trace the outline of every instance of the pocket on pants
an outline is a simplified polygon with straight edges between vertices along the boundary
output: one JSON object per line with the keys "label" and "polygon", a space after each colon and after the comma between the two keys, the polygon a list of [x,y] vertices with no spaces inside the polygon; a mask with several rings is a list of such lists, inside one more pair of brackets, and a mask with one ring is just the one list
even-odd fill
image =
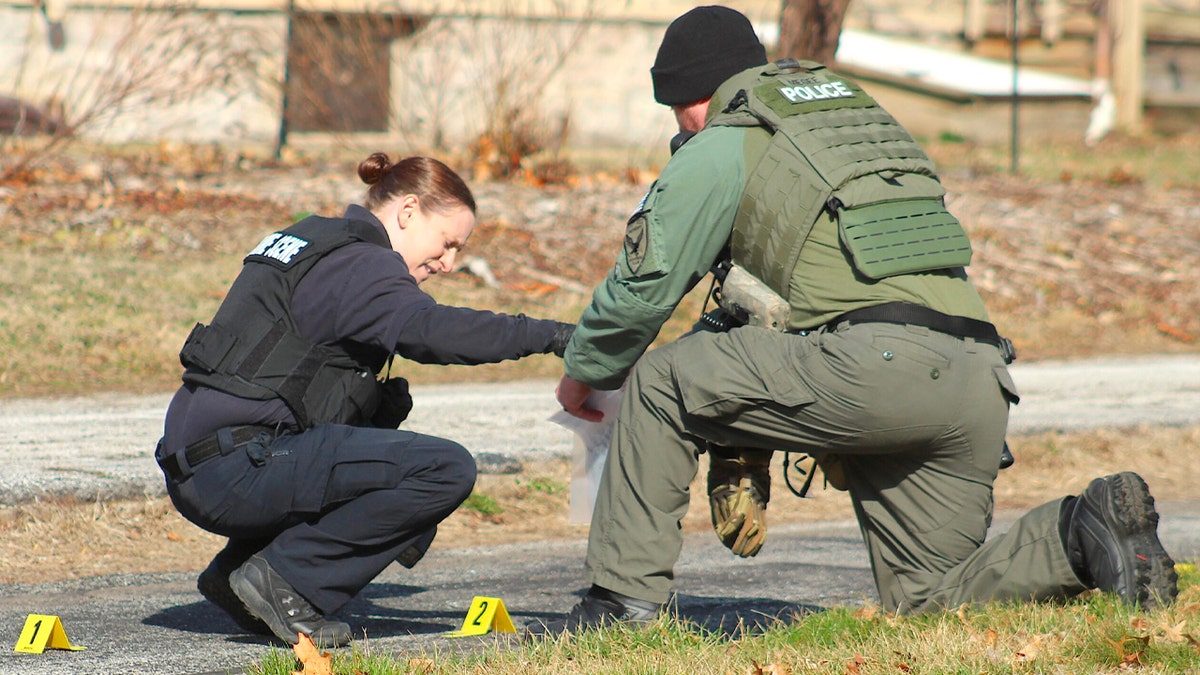
{"label": "pocket on pants", "polygon": [[910,337],[887,334],[876,334],[872,340],[872,348],[879,354],[891,354],[890,358],[911,362],[913,366],[924,372],[928,369],[948,369],[952,364],[951,358],[937,349],[934,342],[925,336]]}
{"label": "pocket on pants", "polygon": [[993,370],[1002,391],[1006,399],[1010,405],[1015,405],[1019,403],[1020,399],[1015,383],[1012,379],[1006,367],[1000,366],[996,366]]}
{"label": "pocket on pants", "polygon": [[785,407],[799,407],[816,401],[815,393],[798,377],[793,362],[795,357],[789,341],[799,338],[757,328],[740,328],[725,334],[697,334],[677,343],[674,367],[683,404],[689,414],[712,419],[735,415],[748,408],[758,408],[769,401]]}

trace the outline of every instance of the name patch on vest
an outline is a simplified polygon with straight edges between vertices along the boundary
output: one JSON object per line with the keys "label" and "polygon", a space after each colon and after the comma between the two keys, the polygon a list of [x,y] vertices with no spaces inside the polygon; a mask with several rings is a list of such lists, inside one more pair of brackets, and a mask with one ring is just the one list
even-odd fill
{"label": "name patch on vest", "polygon": [[855,97],[855,93],[849,89],[843,81],[831,81],[817,84],[801,85],[780,87],[778,91],[789,101],[793,103],[830,99]]}
{"label": "name patch on vest", "polygon": [[277,232],[266,237],[247,255],[265,257],[286,265],[290,263],[296,255],[311,243],[297,236]]}

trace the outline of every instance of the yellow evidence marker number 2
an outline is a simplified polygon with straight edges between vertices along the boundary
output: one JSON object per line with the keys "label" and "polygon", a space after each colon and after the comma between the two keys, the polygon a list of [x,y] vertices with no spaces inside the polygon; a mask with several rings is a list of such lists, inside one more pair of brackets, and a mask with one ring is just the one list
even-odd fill
{"label": "yellow evidence marker number 2", "polygon": [[38,654],[43,653],[46,648],[62,649],[74,651],[86,650],[86,647],[71,645],[67,637],[61,621],[58,616],[30,614],[18,639],[14,651],[19,652]]}
{"label": "yellow evidence marker number 2", "polygon": [[476,596],[473,600],[460,630],[447,633],[447,637],[477,636],[486,634],[491,631],[516,633],[516,629],[501,599],[489,597]]}

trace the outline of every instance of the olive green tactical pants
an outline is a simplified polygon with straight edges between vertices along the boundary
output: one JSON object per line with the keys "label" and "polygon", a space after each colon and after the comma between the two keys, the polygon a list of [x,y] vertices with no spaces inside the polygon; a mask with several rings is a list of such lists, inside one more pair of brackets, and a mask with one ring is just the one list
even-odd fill
{"label": "olive green tactical pants", "polygon": [[889,611],[912,613],[976,601],[1062,598],[1085,590],[1071,569],[1057,530],[1061,499],[1033,509],[1002,535],[984,541],[993,511],[993,490],[1014,387],[997,348],[907,325],[859,324],[799,336],[746,327],[723,333],[698,332],[646,354],[635,367],[622,404],[592,520],[587,560],[593,584],[654,603],[667,601],[683,539],[679,524],[689,506],[689,486],[697,472],[698,456],[706,441],[725,446],[838,454],[843,464],[883,607]]}

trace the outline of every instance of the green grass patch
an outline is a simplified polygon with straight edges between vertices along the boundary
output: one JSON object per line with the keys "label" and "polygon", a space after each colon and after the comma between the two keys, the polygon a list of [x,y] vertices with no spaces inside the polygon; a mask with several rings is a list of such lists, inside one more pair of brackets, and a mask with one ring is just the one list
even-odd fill
{"label": "green grass patch", "polygon": [[505,511],[496,498],[477,492],[473,492],[462,504],[463,509],[474,512],[486,517],[497,516]]}
{"label": "green grass patch", "polygon": [[556,495],[564,493],[569,488],[567,484],[557,479],[546,477],[532,477],[527,480],[518,480],[517,485],[531,492],[552,495]]}
{"label": "green grass patch", "polygon": [[[390,656],[372,648],[368,638],[332,655],[335,675],[375,675],[471,673],[481,675],[518,673],[595,674],[661,673],[779,675],[809,673],[932,673],[993,674],[1060,673],[1064,674],[1200,672],[1200,589],[1194,563],[1180,565],[1180,599],[1170,607],[1143,612],[1126,606],[1110,595],[1090,592],[1066,602],[996,603],[913,617],[896,617],[873,607],[843,607],[781,619],[764,629],[737,625],[715,632],[667,615],[645,629],[615,628],[464,653],[435,648],[421,652]],[[287,652],[274,651],[250,672],[260,675],[289,675],[297,666]]]}

